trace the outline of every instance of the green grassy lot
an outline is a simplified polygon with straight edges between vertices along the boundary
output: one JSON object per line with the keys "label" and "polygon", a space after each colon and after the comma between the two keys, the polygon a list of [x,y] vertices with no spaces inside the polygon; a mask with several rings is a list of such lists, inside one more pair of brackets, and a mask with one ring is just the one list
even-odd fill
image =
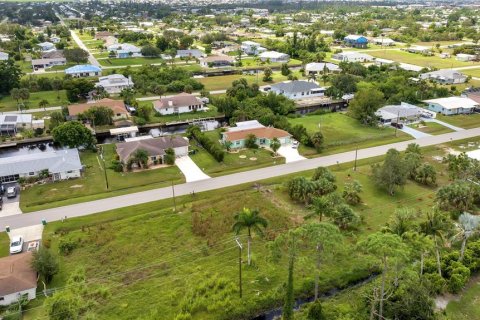
{"label": "green grassy lot", "polygon": [[471,69],[461,70],[461,72],[467,75],[469,75],[473,77],[480,77],[480,64],[479,67],[475,69]]}
{"label": "green grassy lot", "polygon": [[152,64],[161,63],[165,61],[161,58],[152,58],[138,57],[136,58],[124,58],[118,59],[120,58],[103,59],[99,60],[99,63],[103,66],[120,66],[139,65]]}
{"label": "green grassy lot", "polygon": [[[272,157],[271,151],[265,149],[249,150],[249,149],[231,153],[227,152],[222,163],[217,162],[211,155],[193,140],[192,139],[190,150],[196,150],[196,153],[190,156],[193,161],[208,175],[212,176],[216,176],[228,174],[241,171],[251,170],[273,165],[286,163],[284,157]],[[206,132],[214,142],[219,140],[219,135],[218,131]],[[255,160],[251,160],[251,158],[255,158]]]}
{"label": "green grassy lot", "polygon": [[[0,235],[0,257],[4,257],[9,255],[10,254],[9,250],[10,244],[10,240],[8,234],[5,232],[1,232]],[[4,231],[3,229],[2,231]]]}
{"label": "green grassy lot", "polygon": [[428,134],[437,135],[452,132],[453,130],[442,125],[434,122],[427,122],[424,124],[416,124],[410,125],[408,126],[417,130]]}
{"label": "green grassy lot", "polygon": [[47,70],[50,71],[56,71],[54,72],[41,73],[37,73],[25,75],[24,74],[23,78],[30,77],[35,77],[39,78],[43,77],[52,79],[55,78],[63,79],[65,76],[65,72],[62,70]]}
{"label": "green grassy lot", "polygon": [[479,276],[474,276],[471,280],[465,291],[461,293],[458,301],[451,301],[447,306],[446,311],[446,315],[447,319],[454,320],[463,320],[480,319],[480,307],[479,303],[480,295],[480,287]]}
{"label": "green grassy lot", "polygon": [[460,115],[444,116],[440,114],[437,114],[437,119],[458,127],[465,128],[465,129],[479,127],[480,125],[480,114],[474,113],[476,114],[464,115]]}
{"label": "green grassy lot", "polygon": [[96,48],[101,45],[103,46],[104,42],[101,40],[81,40],[88,49],[92,49]]}
{"label": "green grassy lot", "polygon": [[[242,57],[242,67],[255,67],[259,66],[264,67],[277,67],[282,65],[283,63],[278,62],[264,63],[259,62],[255,61],[253,57]],[[303,63],[299,60],[295,59],[290,59],[288,63],[288,65],[300,65]]]}
{"label": "green grassy lot", "polygon": [[[30,93],[30,99],[25,103],[28,108],[34,109],[39,108],[39,102],[45,99],[49,102],[48,106],[60,106],[68,104],[65,90],[60,90],[57,97],[57,91],[48,91],[34,92]],[[0,112],[8,111],[17,110],[17,102],[10,97],[12,96],[8,96],[0,99]]]}
{"label": "green grassy lot", "polygon": [[23,73],[29,73],[33,71],[32,66],[32,65],[31,61],[25,61],[21,60],[23,61],[16,61],[15,64],[18,65]]}
{"label": "green grassy lot", "polygon": [[[321,154],[328,154],[342,152],[359,148],[363,148],[412,139],[409,135],[399,131],[397,137],[395,137],[395,131],[392,127],[379,128],[363,126],[356,120],[343,113],[330,113],[322,115],[314,115],[291,119],[289,120],[292,125],[299,124],[305,125],[308,132],[313,133],[320,130],[324,136],[324,150]],[[303,155],[308,156],[316,155],[315,150],[301,145],[299,150]]]}
{"label": "green grassy lot", "polygon": [[[100,319],[133,319],[150,315],[153,310],[164,319],[173,319],[180,311],[184,302],[191,306],[200,299],[186,300],[194,292],[207,299],[192,314],[192,319],[224,319],[250,315],[282,304],[287,273],[286,258],[274,263],[270,258],[265,242],[284,230],[303,223],[303,218],[308,211],[304,206],[290,202],[284,184],[290,177],[301,175],[312,176],[310,171],[285,177],[280,177],[259,182],[259,188],[253,188],[251,183],[233,187],[177,198],[177,212],[172,212],[172,200],[170,199],[60,222],[49,223],[44,233],[44,238],[51,242],[51,249],[57,252],[59,240],[67,238],[77,240],[78,246],[69,256],[60,256],[60,273],[55,277],[51,287],[63,287],[69,274],[81,266],[85,268],[88,280],[92,286],[100,285],[109,290],[110,295],[93,305],[92,310]],[[354,208],[364,219],[359,229],[345,234],[348,240],[354,242],[379,229],[388,221],[397,207],[412,207],[415,211],[432,207],[435,188],[426,187],[410,182],[393,197],[378,188],[370,176],[370,166],[381,158],[360,160],[357,172],[353,172],[351,163],[330,167],[336,176],[340,193],[345,182],[355,179],[360,181],[364,190],[361,195],[363,203]],[[242,265],[244,298],[238,299],[237,283],[238,275],[238,253],[231,230],[234,214],[244,207],[257,208],[269,222],[265,238],[254,236],[252,245],[253,266]],[[337,251],[333,257],[322,261],[320,276],[320,291],[325,293],[330,287],[344,286],[351,280],[367,276],[372,265],[370,259],[354,251],[354,246],[347,245],[345,251]],[[313,263],[313,253],[305,248],[300,250],[295,269],[295,287],[298,294],[312,295]],[[211,288],[210,294],[219,290],[219,297],[203,296],[200,288],[206,286],[207,279],[214,279],[220,276],[225,280],[224,289]],[[431,162],[431,155],[441,153],[442,146],[430,147],[425,153],[425,159]],[[350,303],[364,299],[362,295],[347,295],[343,301]],[[439,185],[445,184],[447,177],[440,174],[438,181]],[[434,165],[439,169],[443,168],[443,164],[433,161]],[[240,241],[245,242],[245,235],[241,234]],[[39,316],[44,315],[37,309]]]}
{"label": "green grassy lot", "polygon": [[99,58],[108,58],[109,54],[109,52],[105,51],[103,52],[93,53],[93,56],[98,59]]}
{"label": "green grassy lot", "polygon": [[444,68],[461,67],[465,66],[478,65],[473,62],[464,62],[458,61],[454,58],[441,59],[440,57],[434,56],[423,56],[420,54],[411,53],[403,51],[397,50],[388,50],[384,51],[373,51],[368,53],[375,57],[393,60],[399,62],[407,63],[421,66],[426,67],[433,67],[441,69]]}
{"label": "green grassy lot", "polygon": [[109,189],[106,189],[105,174],[104,176],[103,165],[97,153],[87,152],[81,153],[81,160],[86,169],[82,178],[41,185],[37,185],[22,192],[21,200],[20,204],[22,211],[26,212],[93,200],[103,198],[170,185],[172,181],[176,183],[184,182],[184,177],[180,171],[176,166],[142,171],[140,172],[129,172],[121,173],[113,171],[110,167],[115,155],[114,144],[104,145]]}

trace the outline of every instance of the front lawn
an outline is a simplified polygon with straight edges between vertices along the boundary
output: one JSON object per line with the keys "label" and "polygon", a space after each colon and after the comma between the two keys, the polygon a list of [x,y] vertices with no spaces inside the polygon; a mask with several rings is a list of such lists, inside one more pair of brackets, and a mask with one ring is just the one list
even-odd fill
{"label": "front lawn", "polygon": [[[412,139],[409,135],[399,131],[397,133],[398,137],[395,137],[395,130],[391,127],[371,127],[362,125],[360,122],[343,113],[327,113],[329,114],[304,116],[299,118],[289,119],[289,121],[292,125],[301,124],[306,127],[307,131],[311,134],[320,130],[324,137],[324,149],[321,154],[329,154],[370,147]],[[317,154],[313,148],[308,148],[301,144],[299,151],[306,156],[313,156]]]}
{"label": "front lawn", "polygon": [[[68,104],[68,100],[66,96],[66,90],[59,90],[57,96],[57,91],[49,91],[31,92],[29,100],[25,102],[26,106],[31,109],[35,109],[40,108],[39,105],[40,101],[45,100],[49,102],[47,107],[54,106],[63,106]],[[0,112],[17,110],[17,103],[11,96],[7,96],[0,99]],[[28,113],[28,110],[24,111]]]}
{"label": "front lawn", "polygon": [[10,240],[8,234],[5,232],[3,232],[5,230],[1,230],[2,232],[0,232],[0,258],[8,256],[10,254],[9,250],[10,246]]}
{"label": "front lawn", "polygon": [[473,113],[475,114],[457,115],[446,116],[439,114],[438,113],[436,119],[443,121],[452,125],[467,129],[472,128],[479,127],[480,125],[480,113]]}
{"label": "front lawn", "polygon": [[85,167],[85,172],[82,178],[35,186],[23,191],[20,199],[22,211],[26,212],[93,200],[139,191],[162,187],[169,185],[173,182],[178,183],[184,182],[184,177],[180,170],[175,166],[157,169],[148,170],[137,172],[116,172],[110,167],[116,153],[114,144],[104,145],[109,188],[107,191],[103,164],[98,153],[86,151],[81,153],[81,159],[82,163]]}
{"label": "front lawn", "polygon": [[437,135],[446,133],[453,132],[453,130],[442,125],[438,123],[432,122],[426,122],[422,124],[419,124],[421,123],[409,125],[410,127],[414,129],[428,134]]}
{"label": "front lawn", "polygon": [[136,65],[140,65],[159,64],[165,61],[161,58],[153,58],[137,57],[134,57],[130,58],[118,58],[102,59],[98,60],[101,65],[104,66],[123,66]]}

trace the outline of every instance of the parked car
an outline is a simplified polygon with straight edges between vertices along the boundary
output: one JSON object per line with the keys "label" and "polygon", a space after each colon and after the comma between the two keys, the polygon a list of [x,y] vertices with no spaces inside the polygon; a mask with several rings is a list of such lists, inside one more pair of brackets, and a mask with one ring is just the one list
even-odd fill
{"label": "parked car", "polygon": [[23,245],[24,241],[22,236],[15,236],[17,237],[13,237],[13,238],[10,245],[10,254],[12,254],[21,253],[23,249]]}
{"label": "parked car", "polygon": [[393,122],[392,121],[391,126],[395,127],[399,129],[402,129],[403,128],[403,124],[399,123],[395,123]]}
{"label": "parked car", "polygon": [[292,143],[292,148],[297,149],[299,146],[299,142],[295,140],[293,140]]}
{"label": "parked car", "polygon": [[17,189],[14,187],[8,187],[7,190],[7,198],[15,198],[17,194]]}

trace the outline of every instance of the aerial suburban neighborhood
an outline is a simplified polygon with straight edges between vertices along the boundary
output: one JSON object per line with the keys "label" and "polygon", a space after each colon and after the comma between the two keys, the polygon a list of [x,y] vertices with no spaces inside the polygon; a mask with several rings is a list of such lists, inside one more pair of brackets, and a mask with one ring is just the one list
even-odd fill
{"label": "aerial suburban neighborhood", "polygon": [[480,320],[480,2],[471,0],[406,0],[238,1],[216,0],[188,1],[64,1],[0,0],[0,320],[140,319],[307,320]]}

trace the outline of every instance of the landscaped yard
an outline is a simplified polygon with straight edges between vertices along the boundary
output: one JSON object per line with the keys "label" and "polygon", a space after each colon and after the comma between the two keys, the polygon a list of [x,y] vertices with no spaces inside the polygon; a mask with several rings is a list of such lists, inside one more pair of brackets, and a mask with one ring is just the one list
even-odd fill
{"label": "landscaped yard", "polygon": [[10,254],[9,250],[10,246],[10,240],[8,235],[6,232],[2,232],[5,230],[0,230],[2,231],[0,234],[0,257],[4,257],[9,255]]}
{"label": "landscaped yard", "polygon": [[473,77],[480,77],[480,64],[479,67],[474,69],[470,69],[462,70],[460,71],[466,75],[469,75]]}
{"label": "landscaped yard", "polygon": [[452,125],[467,129],[471,128],[480,127],[480,114],[478,113],[473,113],[475,114],[460,115],[444,116],[440,114],[437,114],[437,119],[443,121]]}
{"label": "landscaped yard", "polygon": [[[343,152],[345,151],[369,147],[412,139],[409,135],[399,131],[397,133],[398,137],[395,137],[395,130],[391,127],[380,128],[364,126],[354,119],[343,113],[329,113],[322,115],[314,115],[291,119],[289,120],[292,125],[299,124],[304,125],[309,132],[312,133],[319,131],[324,135],[324,151],[320,154],[329,154]],[[311,156],[318,155],[314,149],[301,145],[299,151],[306,156]]]}
{"label": "landscaped yard", "polygon": [[[176,115],[160,115],[158,114],[152,117],[149,121],[151,123],[166,123],[182,121],[197,119],[206,118],[210,118],[215,117],[220,115],[217,110],[215,106],[209,104],[208,106],[209,110],[205,111],[192,112],[186,113],[180,113]],[[139,101],[139,104],[148,104],[152,105],[153,101]]]}
{"label": "landscaped yard", "polygon": [[110,168],[111,162],[115,157],[114,144],[104,145],[109,188],[107,191],[103,166],[98,153],[88,152],[81,153],[81,159],[82,163],[85,167],[85,172],[82,178],[59,182],[35,186],[26,190],[22,191],[21,202],[21,209],[25,212],[82,202],[128,193],[156,188],[169,185],[173,182],[178,183],[184,182],[184,176],[176,166],[142,171],[138,172],[116,172]]}
{"label": "landscaped yard", "polygon": [[414,129],[428,134],[437,135],[446,133],[453,132],[453,130],[442,125],[434,122],[428,122],[421,124],[421,123],[409,125],[410,127],[414,128]]}
{"label": "landscaped yard", "polygon": [[[51,91],[31,92],[29,100],[24,103],[28,108],[33,109],[39,108],[39,102],[43,100],[48,101],[48,106],[63,106],[68,104],[65,90],[59,90],[57,96],[57,91]],[[17,102],[10,96],[8,96],[0,99],[0,112],[8,111],[17,110]]]}
{"label": "landscaped yard", "polygon": [[101,65],[104,66],[127,66],[131,65],[160,64],[165,61],[161,58],[153,58],[138,57],[134,58],[120,58],[102,59],[98,60]]}
{"label": "landscaped yard", "polygon": [[411,53],[403,51],[397,50],[386,50],[382,51],[373,51],[368,53],[374,57],[393,60],[399,62],[407,63],[425,67],[432,67],[441,69],[444,68],[461,67],[466,66],[479,65],[472,62],[463,62],[456,60],[453,56],[452,58],[442,59],[436,56],[424,56],[420,54]]}

